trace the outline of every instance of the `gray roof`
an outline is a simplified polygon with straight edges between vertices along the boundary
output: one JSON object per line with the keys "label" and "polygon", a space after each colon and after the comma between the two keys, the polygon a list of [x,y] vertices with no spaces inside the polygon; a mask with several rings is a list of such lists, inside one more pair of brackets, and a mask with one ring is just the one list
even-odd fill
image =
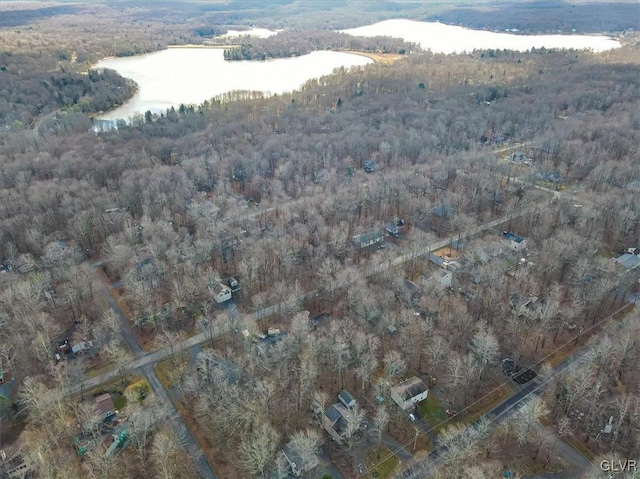
{"label": "gray roof", "polygon": [[284,446],[283,451],[287,458],[291,463],[294,463],[299,470],[304,469],[304,460],[302,456],[301,456],[296,448],[292,447],[291,442]]}
{"label": "gray roof", "polygon": [[330,421],[334,423],[339,419],[341,418],[341,415],[334,405],[332,405],[325,411],[325,415],[329,418]]}
{"label": "gray roof", "polygon": [[339,434],[341,434],[347,430],[349,418],[350,418],[349,410],[341,403],[335,403],[326,410],[325,414],[333,424],[333,429]]}
{"label": "gray roof", "polygon": [[628,253],[623,255],[616,259],[616,262],[623,265],[628,269],[633,269],[640,266],[640,256],[634,254]]}
{"label": "gray roof", "polygon": [[450,218],[455,212],[455,208],[452,204],[441,203],[441,204],[432,208],[432,213],[436,216],[442,218]]}
{"label": "gray roof", "polygon": [[349,403],[352,401],[355,401],[355,399],[351,393],[349,391],[345,390],[341,390],[338,394],[339,399],[344,402]]}
{"label": "gray roof", "polygon": [[399,395],[405,401],[406,401],[427,391],[428,389],[424,382],[420,379],[416,377],[412,377],[400,383],[393,388],[398,389],[402,389]]}

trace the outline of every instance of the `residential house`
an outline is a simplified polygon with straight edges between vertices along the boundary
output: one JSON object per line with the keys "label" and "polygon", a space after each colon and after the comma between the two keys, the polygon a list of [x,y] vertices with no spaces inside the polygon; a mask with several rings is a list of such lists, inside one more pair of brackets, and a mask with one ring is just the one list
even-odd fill
{"label": "residential house", "polygon": [[302,456],[296,448],[294,448],[291,442],[284,446],[282,454],[289,465],[290,471],[295,477],[299,477],[309,471],[315,468],[319,462],[316,454]]}
{"label": "residential house", "polygon": [[515,252],[521,251],[527,247],[527,242],[525,238],[516,235],[508,231],[503,231],[503,237],[507,242],[510,248]]}
{"label": "residential house", "polygon": [[388,223],[385,225],[385,229],[387,233],[396,238],[399,238],[399,235],[405,224],[404,220],[401,217],[394,222],[392,223]]}
{"label": "residential house", "polygon": [[428,394],[428,389],[425,383],[420,379],[414,376],[392,387],[391,388],[391,398],[405,411],[413,408],[415,404],[426,399]]}
{"label": "residential house", "polygon": [[338,444],[342,444],[343,439],[350,437],[352,431],[349,428],[349,421],[353,419],[349,409],[341,403],[336,403],[326,409],[322,417],[323,427]]}
{"label": "residential house", "polygon": [[356,405],[356,401],[349,391],[345,390],[341,390],[338,394],[338,398],[341,403],[348,408],[352,408]]}
{"label": "residential house", "polygon": [[383,234],[378,230],[362,234],[356,235],[352,237],[352,241],[356,247],[361,248],[365,248],[383,242],[384,238]]}
{"label": "residential house", "polygon": [[434,283],[441,288],[448,288],[452,287],[453,281],[453,272],[448,270],[443,269],[441,270],[437,270],[431,277]]}
{"label": "residential house", "polygon": [[640,248],[630,248],[627,253],[622,255],[615,260],[619,264],[630,270],[634,269],[640,266]]}
{"label": "residential house", "polygon": [[222,283],[218,283],[212,287],[212,294],[216,302],[219,304],[231,299],[232,295],[232,291],[230,287]]}
{"label": "residential house", "polygon": [[286,333],[282,332],[278,329],[273,328],[273,329],[268,330],[268,335],[261,334],[257,337],[260,339],[254,339],[254,347],[257,354],[261,356],[263,360],[268,361],[272,359],[274,346],[286,337]]}
{"label": "residential house", "polygon": [[533,295],[516,305],[515,309],[517,314],[521,318],[525,318],[529,320],[535,320],[539,319],[545,301],[534,295]]}
{"label": "residential house", "polygon": [[442,203],[434,207],[431,210],[433,215],[439,218],[448,219],[452,218],[455,213],[455,208],[452,204]]}
{"label": "residential house", "polygon": [[242,289],[239,279],[236,277],[228,277],[223,280],[223,283],[230,287],[232,293],[236,293]]}
{"label": "residential house", "polygon": [[115,407],[112,399],[110,393],[106,393],[96,397],[94,401],[96,409],[100,414],[102,416],[103,420],[115,414]]}
{"label": "residential house", "polygon": [[82,341],[72,346],[71,347],[71,352],[74,354],[78,354],[87,350],[91,349],[93,346],[93,341],[89,340],[90,341]]}
{"label": "residential house", "polygon": [[395,296],[397,300],[403,303],[408,306],[413,306],[419,302],[421,295],[421,290],[419,286],[413,282],[406,278],[405,278],[400,281],[400,279],[394,282],[395,288]]}
{"label": "residential house", "polygon": [[565,178],[557,172],[553,171],[543,171],[536,174],[535,177],[537,180],[545,182],[555,184],[553,185],[565,183]]}

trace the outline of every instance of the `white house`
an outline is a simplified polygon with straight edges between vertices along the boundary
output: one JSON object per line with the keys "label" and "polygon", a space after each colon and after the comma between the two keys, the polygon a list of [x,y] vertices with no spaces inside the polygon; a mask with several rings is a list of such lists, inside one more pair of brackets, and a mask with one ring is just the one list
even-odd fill
{"label": "white house", "polygon": [[218,304],[222,303],[232,298],[232,293],[231,288],[226,285],[218,283],[212,288],[212,293],[215,300]]}
{"label": "white house", "polygon": [[417,403],[426,399],[428,395],[428,389],[425,383],[420,379],[416,377],[412,377],[392,387],[391,388],[391,398],[405,411],[410,409]]}

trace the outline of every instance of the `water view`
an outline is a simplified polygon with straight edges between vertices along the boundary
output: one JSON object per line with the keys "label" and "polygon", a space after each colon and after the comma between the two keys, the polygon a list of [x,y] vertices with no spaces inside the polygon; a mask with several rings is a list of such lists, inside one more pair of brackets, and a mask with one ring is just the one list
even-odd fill
{"label": "water view", "polygon": [[220,36],[220,38],[231,38],[247,36],[253,37],[264,38],[277,34],[280,30],[276,31],[263,28],[252,28],[247,30],[228,30],[226,34]]}
{"label": "water view", "polygon": [[525,51],[533,48],[586,49],[598,52],[621,47],[620,43],[611,37],[598,35],[518,35],[511,33],[499,33],[477,30],[431,22],[423,22],[399,19],[393,19],[366,26],[346,30],[342,32],[357,36],[371,37],[376,36],[389,36],[399,38],[419,44],[423,49],[445,54],[467,52],[477,49],[507,49],[519,51]]}
{"label": "water view", "polygon": [[[99,120],[125,119],[148,111],[158,113],[181,104],[199,104],[215,96],[235,90],[257,91],[269,94],[283,93],[297,89],[308,80],[329,74],[336,68],[360,66],[373,62],[368,57],[333,51],[318,51],[299,57],[266,61],[224,61],[222,48],[205,48],[176,47],[153,53],[132,57],[103,59],[95,67],[114,69],[123,76],[134,80],[139,86],[139,92],[126,104],[98,117]],[[422,48],[445,54],[469,51],[476,49],[508,49],[522,51],[537,48],[587,49],[598,52],[620,47],[620,43],[611,37],[595,35],[521,35],[474,30],[443,24],[397,19],[343,31],[356,36],[391,36],[418,43]],[[228,34],[250,34],[265,37],[277,32],[256,28],[242,32],[232,30]]]}
{"label": "water view", "polygon": [[335,68],[361,66],[373,62],[368,58],[359,55],[328,51],[319,51],[299,57],[266,61],[224,61],[222,49],[210,48],[184,48],[168,49],[140,56],[102,59],[94,68],[110,68],[127,78],[134,80],[139,86],[139,90],[129,102],[98,117],[99,120],[127,119],[135,114],[141,114],[148,110],[154,113],[160,113],[171,107],[177,107],[181,104],[199,104],[211,98],[233,90],[259,91],[271,94],[278,94],[298,89],[308,80],[330,74]]}

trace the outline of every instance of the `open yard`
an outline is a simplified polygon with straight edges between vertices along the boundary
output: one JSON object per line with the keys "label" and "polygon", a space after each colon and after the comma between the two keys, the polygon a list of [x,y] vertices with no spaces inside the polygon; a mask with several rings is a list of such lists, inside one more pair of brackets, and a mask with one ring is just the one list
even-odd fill
{"label": "open yard", "polygon": [[366,477],[381,479],[391,477],[399,462],[397,458],[392,453],[388,448],[383,446],[381,447],[373,447],[367,451],[365,462],[366,467],[369,472]]}

